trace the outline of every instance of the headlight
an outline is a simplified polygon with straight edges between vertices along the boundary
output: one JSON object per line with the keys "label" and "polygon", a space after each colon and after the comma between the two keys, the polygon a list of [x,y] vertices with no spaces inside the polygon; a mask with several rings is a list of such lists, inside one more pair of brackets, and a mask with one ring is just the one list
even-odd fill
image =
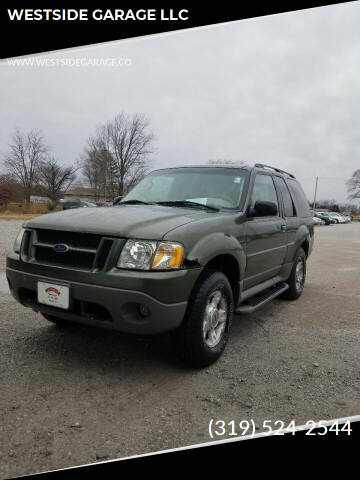
{"label": "headlight", "polygon": [[178,269],[181,267],[184,252],[183,248],[180,244],[172,242],[160,242],[158,245],[152,264],[152,268],[157,270]]}
{"label": "headlight", "polygon": [[155,269],[156,270],[165,270],[178,269],[181,267],[183,256],[183,248],[180,244],[173,242],[162,242],[135,240],[128,240],[125,245],[121,253],[117,266],[120,268],[128,269],[147,270]]}
{"label": "headlight", "polygon": [[156,242],[150,241],[132,240],[128,240],[122,250],[117,266],[120,268],[130,269],[149,270],[151,267],[151,263],[156,247]]}
{"label": "headlight", "polygon": [[19,233],[14,243],[13,249],[15,253],[20,253],[21,245],[22,241],[25,231],[26,230],[22,228]]}

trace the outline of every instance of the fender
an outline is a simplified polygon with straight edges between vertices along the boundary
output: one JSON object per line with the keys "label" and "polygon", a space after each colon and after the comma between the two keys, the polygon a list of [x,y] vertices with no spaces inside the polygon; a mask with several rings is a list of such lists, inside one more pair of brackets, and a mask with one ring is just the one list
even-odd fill
{"label": "fender", "polygon": [[304,241],[307,241],[309,245],[309,253],[310,255],[313,240],[313,236],[311,236],[311,233],[307,225],[302,225],[298,228],[294,242],[294,246],[291,258],[293,261],[297,251]]}
{"label": "fender", "polygon": [[193,246],[186,256],[188,261],[196,263],[203,267],[213,259],[220,255],[231,255],[236,260],[239,267],[240,275],[240,279],[243,279],[246,265],[246,256],[242,246],[238,240],[233,236],[229,234],[220,232],[215,232],[199,239]]}

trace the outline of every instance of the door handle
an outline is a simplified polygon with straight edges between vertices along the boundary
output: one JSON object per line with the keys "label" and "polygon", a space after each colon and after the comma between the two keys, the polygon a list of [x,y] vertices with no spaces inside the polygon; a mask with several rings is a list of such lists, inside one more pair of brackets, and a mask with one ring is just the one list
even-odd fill
{"label": "door handle", "polygon": [[285,232],[287,228],[288,227],[284,224],[282,225],[281,225],[280,229],[281,227],[281,231]]}

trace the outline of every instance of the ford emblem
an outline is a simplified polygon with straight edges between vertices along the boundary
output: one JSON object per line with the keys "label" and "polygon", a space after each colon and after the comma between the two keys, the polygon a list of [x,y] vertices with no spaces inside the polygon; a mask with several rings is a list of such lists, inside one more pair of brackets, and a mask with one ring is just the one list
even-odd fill
{"label": "ford emblem", "polygon": [[69,251],[69,246],[65,244],[55,244],[53,247],[54,251],[58,253],[64,253],[68,251]]}

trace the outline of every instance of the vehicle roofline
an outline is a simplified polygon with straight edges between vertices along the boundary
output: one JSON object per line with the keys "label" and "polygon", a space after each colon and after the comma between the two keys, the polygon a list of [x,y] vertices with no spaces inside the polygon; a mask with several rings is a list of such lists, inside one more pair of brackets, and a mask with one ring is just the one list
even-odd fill
{"label": "vehicle roofline", "polygon": [[275,167],[268,167],[267,165],[257,164],[253,165],[253,166],[245,164],[243,165],[237,165],[219,164],[215,165],[207,164],[190,165],[179,165],[175,166],[158,168],[150,171],[149,173],[152,173],[165,170],[172,170],[190,168],[188,169],[195,168],[214,169],[214,168],[243,170],[250,171],[256,170],[257,171],[263,171],[269,173],[273,173],[285,177],[289,177],[293,179],[297,179],[294,175],[290,173]]}
{"label": "vehicle roofline", "polygon": [[254,168],[248,165],[213,165],[201,164],[199,165],[181,165],[177,166],[165,167],[155,169],[150,172],[151,173],[158,171],[167,170],[172,170],[188,168],[202,168],[206,169],[219,168],[235,169],[240,170],[238,169],[248,170],[248,171],[253,169]]}
{"label": "vehicle roofline", "polygon": [[293,174],[283,170],[277,167],[275,167],[268,165],[260,163],[256,163],[254,166],[255,169],[259,169],[262,170],[267,171],[271,170],[277,174],[281,174],[280,175],[289,177],[293,179],[297,179],[296,178]]}

